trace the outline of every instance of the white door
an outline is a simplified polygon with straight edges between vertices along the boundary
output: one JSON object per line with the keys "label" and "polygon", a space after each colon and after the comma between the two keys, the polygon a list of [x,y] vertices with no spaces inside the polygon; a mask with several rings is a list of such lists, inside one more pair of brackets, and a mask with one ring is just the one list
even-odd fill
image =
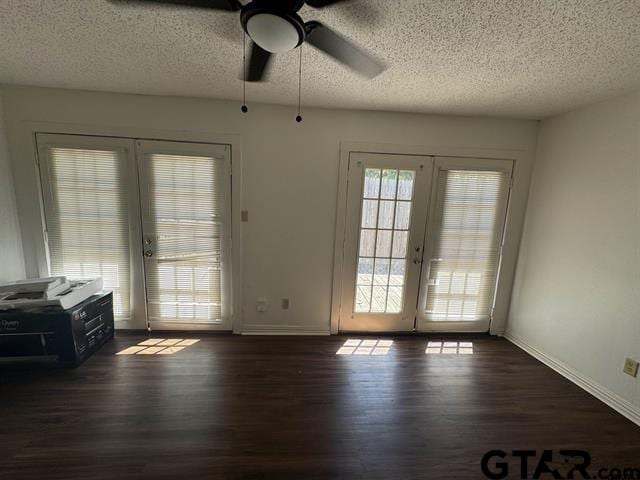
{"label": "white door", "polygon": [[360,153],[350,153],[349,162],[345,245],[339,329],[343,331],[413,331],[419,288],[420,267],[433,161],[432,157],[418,156]]}
{"label": "white door", "polygon": [[143,246],[148,323],[152,330],[188,329],[207,330],[231,330],[231,307],[229,303],[231,283],[230,247],[231,231],[230,178],[231,171],[229,146],[141,140],[136,142],[140,184]]}
{"label": "white door", "polygon": [[138,182],[133,139],[38,133],[36,137],[44,208],[45,230],[49,269],[44,275],[63,275],[72,278],[85,278],[102,277],[104,288],[113,291],[114,311],[116,328],[146,329],[145,303],[142,272],[142,260],[140,218],[138,198]]}
{"label": "white door", "polygon": [[512,161],[500,160],[440,157],[435,162],[430,214],[427,230],[416,329],[420,331],[485,332],[489,330],[502,251],[503,235],[511,181]]}

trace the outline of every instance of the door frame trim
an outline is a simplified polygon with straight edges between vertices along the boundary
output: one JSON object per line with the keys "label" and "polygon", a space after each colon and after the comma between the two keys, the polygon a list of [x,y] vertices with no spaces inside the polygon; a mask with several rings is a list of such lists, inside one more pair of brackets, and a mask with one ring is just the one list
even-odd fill
{"label": "door frame trim", "polygon": [[[45,238],[44,209],[38,163],[36,134],[57,134],[149,140],[195,143],[226,144],[231,147],[231,212],[232,234],[231,248],[232,294],[232,312],[231,317],[233,333],[241,333],[243,322],[242,308],[243,234],[241,215],[244,200],[243,189],[243,159],[242,136],[238,134],[230,134],[201,131],[190,131],[170,130],[124,126],[102,126],[66,123],[30,121],[25,121],[20,124],[19,141],[22,146],[29,146],[30,152],[24,151],[24,158],[34,158],[34,166],[39,195],[36,205],[22,207],[32,209],[36,207],[39,211],[39,221],[20,221],[23,235],[27,230],[35,246],[37,267],[39,276],[48,276],[48,265]],[[128,328],[136,328],[134,324]]]}
{"label": "door frame trim", "polygon": [[513,161],[511,196],[504,226],[505,238],[503,249],[503,260],[500,264],[496,288],[496,297],[494,313],[490,326],[490,333],[500,335],[504,333],[512,289],[525,209],[523,204],[516,213],[511,204],[515,193],[524,196],[525,205],[531,172],[524,160],[529,153],[523,149],[497,149],[477,147],[456,147],[432,145],[407,145],[365,142],[340,141],[340,150],[334,250],[330,323],[330,334],[339,333],[339,323],[341,311],[343,284],[343,270],[345,250],[348,177],[349,157],[351,153],[393,154],[444,157],[509,160]]}

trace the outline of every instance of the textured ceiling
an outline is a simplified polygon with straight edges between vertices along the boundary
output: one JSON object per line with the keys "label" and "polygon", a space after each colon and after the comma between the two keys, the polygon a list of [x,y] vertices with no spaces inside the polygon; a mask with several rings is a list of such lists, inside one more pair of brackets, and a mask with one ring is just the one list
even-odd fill
{"label": "textured ceiling", "polygon": [[[305,20],[317,19],[337,29],[382,59],[390,68],[372,81],[365,81],[310,47],[303,48],[303,104],[328,107],[541,118],[640,87],[640,0],[355,0],[320,11],[305,7],[300,13]],[[137,93],[240,99],[243,85],[238,79],[242,56],[242,36],[237,15],[174,7],[115,5],[104,0],[0,0],[0,83],[20,84]],[[297,100],[298,51],[281,54],[274,63],[269,83],[247,85],[248,101],[294,104]]]}

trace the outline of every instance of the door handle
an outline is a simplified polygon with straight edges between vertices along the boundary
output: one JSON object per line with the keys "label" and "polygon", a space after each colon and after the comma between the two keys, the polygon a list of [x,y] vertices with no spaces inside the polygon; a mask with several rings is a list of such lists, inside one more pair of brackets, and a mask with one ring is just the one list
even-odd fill
{"label": "door handle", "polygon": [[145,256],[149,258],[153,256],[153,252],[150,250],[146,250],[144,253]]}

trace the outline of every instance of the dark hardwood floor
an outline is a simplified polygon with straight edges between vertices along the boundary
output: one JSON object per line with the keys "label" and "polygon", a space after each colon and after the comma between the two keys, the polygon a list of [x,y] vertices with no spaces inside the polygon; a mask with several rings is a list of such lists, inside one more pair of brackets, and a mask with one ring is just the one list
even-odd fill
{"label": "dark hardwood floor", "polygon": [[[0,363],[0,478],[5,479],[287,479],[482,479],[480,460],[487,451],[523,449],[553,450],[555,466],[568,470],[559,449],[581,449],[590,452],[594,468],[640,467],[640,428],[503,339],[480,336],[447,336],[445,340],[473,341],[474,355],[425,355],[426,342],[444,337],[395,337],[387,356],[342,356],[335,353],[348,337],[273,337],[201,336],[199,342],[173,355],[114,355],[147,337],[121,335],[77,369],[70,370],[42,362]],[[520,478],[519,459],[508,457],[511,468],[508,478]],[[174,334],[153,337],[194,337]]]}

